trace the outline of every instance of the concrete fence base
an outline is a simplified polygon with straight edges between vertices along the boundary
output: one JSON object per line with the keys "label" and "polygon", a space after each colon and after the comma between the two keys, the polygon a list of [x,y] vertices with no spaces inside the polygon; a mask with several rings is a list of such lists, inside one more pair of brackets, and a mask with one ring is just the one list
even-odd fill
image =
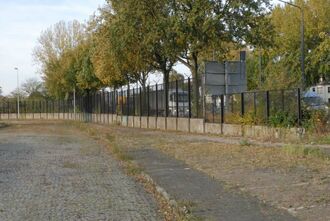
{"label": "concrete fence base", "polygon": [[120,125],[126,127],[164,130],[197,133],[219,134],[223,135],[240,137],[259,138],[270,140],[276,139],[279,140],[296,140],[301,139],[305,131],[301,128],[275,128],[264,126],[246,125],[228,124],[206,123],[204,119],[186,118],[158,117],[136,116],[123,116],[112,114],[106,114],[66,113],[22,113],[18,118],[18,114],[10,114],[2,113],[0,116],[0,120],[34,120],[32,119],[41,120],[73,120],[85,122],[90,122],[104,124],[109,124]]}

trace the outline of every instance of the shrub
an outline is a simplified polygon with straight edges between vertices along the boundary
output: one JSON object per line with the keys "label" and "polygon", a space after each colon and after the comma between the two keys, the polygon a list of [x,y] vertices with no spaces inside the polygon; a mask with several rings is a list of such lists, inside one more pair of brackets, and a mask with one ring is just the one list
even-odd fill
{"label": "shrub", "polygon": [[279,111],[274,114],[273,114],[269,117],[268,124],[273,127],[284,127],[288,128],[296,126],[297,121],[297,117],[294,114],[282,111]]}
{"label": "shrub", "polygon": [[329,115],[326,111],[322,110],[312,110],[310,111],[304,111],[303,114],[304,119],[303,123],[303,127],[307,129],[308,131],[313,132],[319,134],[323,134],[329,131],[328,121],[329,119]]}

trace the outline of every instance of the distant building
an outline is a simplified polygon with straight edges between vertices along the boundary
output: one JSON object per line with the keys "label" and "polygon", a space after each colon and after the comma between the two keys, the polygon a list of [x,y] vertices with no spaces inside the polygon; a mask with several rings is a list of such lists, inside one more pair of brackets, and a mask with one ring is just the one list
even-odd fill
{"label": "distant building", "polygon": [[316,92],[320,98],[322,98],[323,101],[327,103],[330,103],[330,82],[327,82],[322,79],[324,78],[321,78],[320,81],[320,83],[314,86],[310,87],[309,91],[314,92]]}

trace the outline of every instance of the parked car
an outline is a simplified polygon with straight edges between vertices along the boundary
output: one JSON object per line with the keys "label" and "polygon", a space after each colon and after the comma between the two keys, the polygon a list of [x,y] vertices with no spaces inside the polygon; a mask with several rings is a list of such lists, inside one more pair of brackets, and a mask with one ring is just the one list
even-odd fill
{"label": "parked car", "polygon": [[328,105],[324,102],[322,98],[318,96],[318,94],[314,92],[309,91],[305,93],[303,97],[303,101],[307,108],[307,110],[323,110],[329,113],[329,109]]}

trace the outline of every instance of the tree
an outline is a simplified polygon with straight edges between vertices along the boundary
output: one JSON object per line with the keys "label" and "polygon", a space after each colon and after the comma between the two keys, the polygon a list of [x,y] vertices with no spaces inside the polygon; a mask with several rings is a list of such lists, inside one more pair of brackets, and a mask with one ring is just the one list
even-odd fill
{"label": "tree", "polygon": [[74,63],[75,71],[76,83],[77,81],[76,86],[79,90],[86,91],[94,91],[100,89],[103,85],[99,78],[95,75],[95,70],[92,61],[92,51],[91,40],[84,40],[86,41],[80,43],[80,45],[76,47],[73,51],[75,59]]}
{"label": "tree", "polygon": [[44,86],[42,82],[35,78],[31,78],[29,79],[28,79],[22,84],[21,89],[24,94],[26,94],[27,97],[31,99],[40,99],[45,97],[46,96],[46,92]]}
{"label": "tree", "polygon": [[114,21],[114,17],[110,9],[110,5],[106,5],[101,11],[101,15],[93,20],[90,24],[90,29],[93,30],[92,39],[93,44],[91,60],[93,65],[95,69],[95,73],[102,83],[109,86],[117,87],[125,83],[125,80],[122,74],[121,65],[116,62],[121,60],[118,60],[114,53],[112,41],[112,36],[111,29],[113,26]]}
{"label": "tree", "polygon": [[254,36],[261,25],[265,26],[267,24],[266,15],[267,14],[266,7],[269,6],[269,1],[265,0],[243,1],[228,1],[206,0],[178,0],[173,2],[173,10],[175,15],[176,29],[179,34],[179,41],[182,49],[178,60],[189,68],[193,76],[194,92],[194,112],[198,117],[199,97],[199,67],[203,53],[211,48],[219,53],[225,54],[230,43],[238,45],[251,44],[255,44]]}
{"label": "tree", "polygon": [[33,54],[35,61],[41,66],[41,73],[45,82],[45,85],[51,95],[58,97],[63,97],[68,95],[68,93],[72,92],[75,87],[76,82],[75,75],[76,74],[74,64],[75,59],[72,55],[71,51],[79,45],[87,37],[84,25],[79,23],[78,21],[74,21],[66,23],[64,21],[60,21],[43,32],[39,38],[38,43],[34,50]]}
{"label": "tree", "polygon": [[330,80],[330,33],[328,34],[324,32],[320,32],[320,37],[322,40],[318,46],[309,54],[307,58],[310,62],[309,66],[307,66],[307,70],[308,72],[312,72],[313,71],[314,73],[311,80],[312,82],[316,82],[318,81],[320,77],[324,77],[328,80]]}
{"label": "tree", "polygon": [[173,70],[170,72],[169,81],[172,82],[173,82],[177,80],[179,81],[183,81],[185,77],[184,76],[184,75],[179,73],[175,70]]}
{"label": "tree", "polygon": [[[170,15],[169,1],[163,0],[142,1],[132,0],[121,1],[117,0],[108,1],[107,8],[112,10],[104,10],[99,28],[99,34],[97,39],[101,39],[98,44],[99,46],[94,60],[96,65],[98,76],[102,75],[101,78],[105,78],[113,79],[117,82],[125,83],[135,81],[139,81],[144,88],[146,84],[147,76],[155,70],[163,72],[165,86],[169,79],[169,74],[175,62],[179,50],[176,43],[176,34],[173,28],[173,21]],[[113,71],[105,73],[104,69]]]}
{"label": "tree", "polygon": [[[300,36],[301,13],[298,9],[289,5],[275,7],[271,14],[271,20],[275,28],[276,33],[275,38],[275,45],[271,49],[269,53],[269,59],[265,69],[266,76],[266,80],[265,84],[272,88],[272,85],[282,85],[282,87],[295,86],[299,86],[301,81],[300,60],[301,53],[300,48],[301,41]],[[324,75],[329,75],[329,69],[327,68],[329,61],[329,44],[328,35],[330,28],[330,22],[329,18],[330,4],[329,0],[296,0],[292,2],[299,6],[304,10],[305,31],[305,56],[306,86],[314,84],[318,82],[320,77]],[[276,73],[280,69],[282,77],[278,77]]]}
{"label": "tree", "polygon": [[18,95],[20,98],[26,98],[27,96],[25,92],[21,90],[20,90],[17,88],[16,88],[9,94],[8,98],[17,98]]}

